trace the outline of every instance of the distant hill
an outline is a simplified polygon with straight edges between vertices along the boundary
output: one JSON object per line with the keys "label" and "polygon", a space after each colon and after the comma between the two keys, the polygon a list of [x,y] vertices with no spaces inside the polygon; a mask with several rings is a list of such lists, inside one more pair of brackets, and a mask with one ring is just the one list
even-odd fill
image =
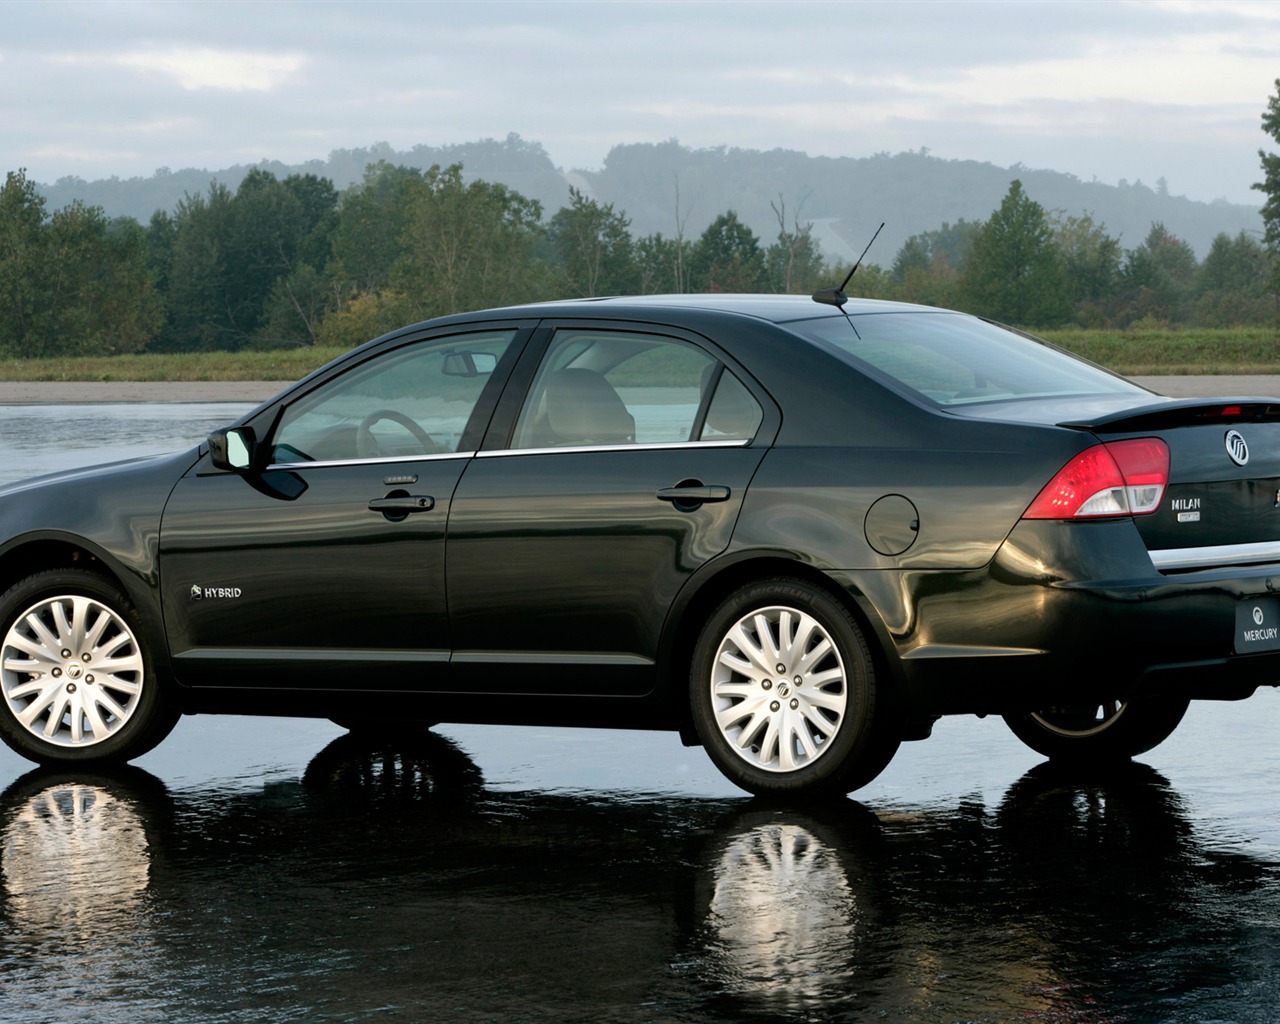
{"label": "distant hill", "polygon": [[716,216],[732,208],[767,245],[778,234],[778,220],[770,204],[784,203],[789,227],[794,216],[814,224],[815,234],[830,257],[846,261],[857,255],[882,220],[887,226],[867,260],[887,267],[907,237],[961,220],[984,221],[1000,203],[1013,179],[1020,179],[1027,194],[1048,210],[1091,215],[1128,249],[1138,246],[1157,220],[1203,257],[1217,233],[1262,232],[1260,209],[1220,200],[1207,204],[1140,183],[1109,185],[1058,172],[937,158],[924,151],[856,157],[815,157],[793,150],[691,149],[674,142],[614,146],[600,171],[564,171],[556,167],[541,145],[515,136],[440,147],[421,145],[399,152],[383,142],[367,148],[334,151],[328,158],[291,166],[270,160],[216,171],[162,168],[149,178],[85,180],[68,177],[40,188],[52,210],[78,199],[103,208],[109,216],[129,216],[146,223],[156,209],[172,211],[186,194],[204,194],[215,179],[233,190],[254,166],[277,174],[310,173],[330,178],[340,190],[362,178],[366,166],[379,160],[422,168],[461,162],[467,177],[500,182],[541,203],[547,217],[568,201],[571,184],[629,216],[634,236],[656,233],[696,238]]}

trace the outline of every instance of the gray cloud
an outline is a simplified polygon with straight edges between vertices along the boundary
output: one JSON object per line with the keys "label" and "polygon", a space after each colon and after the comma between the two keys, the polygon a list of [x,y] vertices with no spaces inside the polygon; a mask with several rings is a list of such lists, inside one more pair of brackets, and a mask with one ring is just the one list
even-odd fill
{"label": "gray cloud", "polygon": [[723,145],[851,156],[928,147],[938,156],[1058,169],[1104,181],[1166,178],[1174,193],[1255,203],[1260,114],[1273,87],[1280,20],[1269,5],[1218,3],[288,3],[54,3],[6,5],[0,43],[0,140],[6,169],[25,166],[35,179],[146,175],[159,166],[215,168],[265,157],[295,162],[383,140],[399,148],[454,143],[515,132],[542,145],[565,168],[599,166],[614,143],[676,139],[693,146]]}

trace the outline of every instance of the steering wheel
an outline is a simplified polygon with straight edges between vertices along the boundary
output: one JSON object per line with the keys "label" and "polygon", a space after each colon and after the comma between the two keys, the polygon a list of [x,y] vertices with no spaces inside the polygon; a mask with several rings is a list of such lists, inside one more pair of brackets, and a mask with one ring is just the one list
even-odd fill
{"label": "steering wheel", "polygon": [[374,424],[383,420],[389,420],[399,425],[409,432],[419,444],[425,454],[436,454],[442,452],[439,447],[415,420],[393,409],[378,409],[365,416],[357,428],[356,441],[357,455],[362,458],[370,458],[383,457],[395,454],[384,450],[372,433],[372,428]]}

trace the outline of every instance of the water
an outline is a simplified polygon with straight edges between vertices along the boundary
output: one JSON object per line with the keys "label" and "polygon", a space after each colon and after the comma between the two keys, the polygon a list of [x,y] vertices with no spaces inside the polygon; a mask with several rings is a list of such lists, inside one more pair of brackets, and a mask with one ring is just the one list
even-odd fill
{"label": "water", "polygon": [[174,451],[194,446],[213,430],[232,422],[254,406],[234,403],[113,403],[89,405],[32,405],[0,407],[0,484],[61,470]]}
{"label": "water", "polygon": [[[461,726],[362,741],[325,722],[230,717],[185,719],[166,742],[125,772],[41,771],[0,750],[0,1019],[9,1022],[117,1022],[718,1021],[1271,1022],[1280,1017],[1280,828],[1274,808],[1280,754],[1273,740],[1280,696],[1271,690],[1239,704],[1196,704],[1172,738],[1124,772],[1051,772],[996,720],[944,719],[929,742],[907,744],[877,782],[835,806],[777,807],[744,798],[711,767],[704,754],[660,733]],[[238,415],[234,406],[0,408],[0,472],[13,479],[15,458],[36,471],[185,446]]]}

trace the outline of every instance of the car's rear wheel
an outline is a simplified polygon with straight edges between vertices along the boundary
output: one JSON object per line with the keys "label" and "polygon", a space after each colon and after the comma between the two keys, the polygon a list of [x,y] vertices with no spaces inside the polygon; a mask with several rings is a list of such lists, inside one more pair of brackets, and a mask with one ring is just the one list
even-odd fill
{"label": "car's rear wheel", "polygon": [[1012,732],[1030,748],[1051,759],[1063,761],[1105,758],[1126,759],[1148,751],[1167,739],[1180,723],[1190,703],[1184,698],[1139,697],[1128,700],[1111,700],[1071,706],[1058,706],[1031,713],[1005,716],[1005,720]]}
{"label": "car's rear wheel", "polygon": [[170,732],[179,714],[153,672],[150,655],[136,612],[124,593],[111,581],[89,570],[50,570],[28,577],[0,597],[0,739],[21,755],[42,764],[122,763],[149,751]]}
{"label": "car's rear wheel", "polygon": [[715,764],[732,782],[755,794],[844,794],[867,784],[881,772],[896,751],[900,739],[860,627],[848,610],[829,594],[801,580],[777,579],[746,586],[724,601],[710,617],[696,645],[691,671],[691,711],[698,734]]}

